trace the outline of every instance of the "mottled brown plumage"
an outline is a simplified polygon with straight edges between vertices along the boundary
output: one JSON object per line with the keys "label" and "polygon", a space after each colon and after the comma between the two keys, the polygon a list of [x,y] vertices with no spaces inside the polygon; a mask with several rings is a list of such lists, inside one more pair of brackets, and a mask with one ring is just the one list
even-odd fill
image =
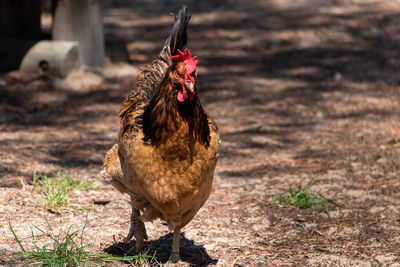
{"label": "mottled brown plumage", "polygon": [[[129,241],[135,234],[138,252],[143,248],[143,239],[147,239],[144,223],[159,218],[167,222],[170,229],[174,231],[174,240],[170,259],[176,262],[179,258],[179,237],[180,229],[189,223],[207,199],[211,191],[214,171],[218,158],[219,138],[216,124],[210,116],[204,112],[197,94],[197,76],[195,72],[190,78],[194,83],[185,80],[185,66],[182,62],[169,59],[177,53],[178,49],[182,51],[186,48],[186,29],[190,16],[188,10],[183,6],[177,17],[170,35],[157,59],[151,64],[144,67],[138,76],[136,84],[123,103],[119,115],[121,119],[121,125],[118,142],[107,153],[104,160],[104,168],[105,178],[119,191],[130,195],[132,208],[131,228],[125,241]],[[185,101],[177,100],[177,95],[180,90],[182,96],[186,89],[189,93],[194,91],[193,99],[186,96]]]}

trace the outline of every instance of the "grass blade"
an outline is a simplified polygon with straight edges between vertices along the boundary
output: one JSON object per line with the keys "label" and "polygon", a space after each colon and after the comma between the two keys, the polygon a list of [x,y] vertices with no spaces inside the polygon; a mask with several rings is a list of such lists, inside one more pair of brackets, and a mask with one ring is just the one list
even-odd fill
{"label": "grass blade", "polygon": [[306,208],[310,208],[318,210],[324,210],[329,216],[329,211],[332,207],[328,204],[334,204],[335,206],[339,206],[333,200],[328,198],[324,196],[320,193],[310,193],[309,191],[314,184],[317,177],[313,177],[304,187],[299,186],[299,187],[294,189],[290,186],[286,193],[280,195],[275,197],[275,201],[279,204],[285,204],[292,205],[298,208],[302,209]]}
{"label": "grass blade", "polygon": [[10,222],[9,221],[9,226],[12,233],[14,237],[21,249],[24,253],[26,252],[25,248],[23,246],[15,233]]}

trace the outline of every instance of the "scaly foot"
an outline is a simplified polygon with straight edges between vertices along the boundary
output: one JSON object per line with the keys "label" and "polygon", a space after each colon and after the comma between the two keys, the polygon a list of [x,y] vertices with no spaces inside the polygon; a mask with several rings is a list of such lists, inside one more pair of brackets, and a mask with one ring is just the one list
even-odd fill
{"label": "scaly foot", "polygon": [[172,251],[168,261],[172,263],[176,263],[180,260],[180,256],[179,251]]}
{"label": "scaly foot", "polygon": [[133,238],[131,237],[135,236],[137,245],[137,251],[140,252],[143,246],[143,239],[147,240],[148,238],[145,227],[144,223],[138,218],[140,216],[140,212],[132,207],[131,222],[130,228],[128,234],[124,239],[124,243],[130,242],[129,241]]}

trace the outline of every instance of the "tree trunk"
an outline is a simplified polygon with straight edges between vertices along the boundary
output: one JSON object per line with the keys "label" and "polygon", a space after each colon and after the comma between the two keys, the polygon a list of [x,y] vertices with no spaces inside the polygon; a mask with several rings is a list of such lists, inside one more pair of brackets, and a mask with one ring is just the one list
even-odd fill
{"label": "tree trunk", "polygon": [[104,65],[104,38],[102,16],[102,12],[99,0],[58,0],[55,13],[55,19],[53,24],[52,35],[53,40],[77,41],[79,44],[79,52],[82,63],[91,67],[96,67]]}

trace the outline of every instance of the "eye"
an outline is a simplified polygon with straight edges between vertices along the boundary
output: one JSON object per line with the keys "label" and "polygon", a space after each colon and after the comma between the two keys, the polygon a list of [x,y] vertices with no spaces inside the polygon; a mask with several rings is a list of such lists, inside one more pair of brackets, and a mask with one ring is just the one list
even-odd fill
{"label": "eye", "polygon": [[174,73],[174,78],[175,80],[179,80],[180,79],[180,75],[176,70]]}

